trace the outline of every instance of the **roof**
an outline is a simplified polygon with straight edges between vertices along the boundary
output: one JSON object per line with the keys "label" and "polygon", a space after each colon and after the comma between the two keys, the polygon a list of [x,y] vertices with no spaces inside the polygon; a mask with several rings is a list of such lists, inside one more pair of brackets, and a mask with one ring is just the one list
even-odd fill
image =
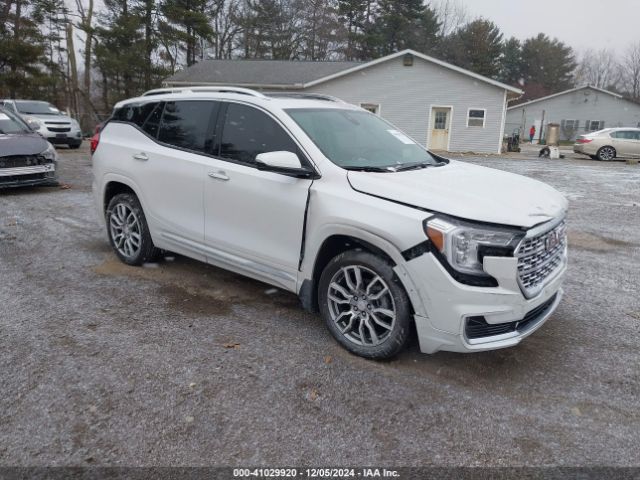
{"label": "roof", "polygon": [[203,85],[220,84],[250,87],[296,87],[300,88],[305,84],[314,80],[332,75],[358,65],[362,62],[332,61],[321,62],[305,61],[267,60],[230,60],[204,60],[185,69],[164,80],[165,85]]}
{"label": "roof", "polygon": [[568,94],[585,89],[590,89],[602,93],[610,95],[617,98],[623,99],[622,95],[612,92],[596,87],[588,85],[584,85],[579,87],[578,87],[535,99],[522,103],[508,107],[508,110],[519,108],[535,103],[547,100],[553,98]]}
{"label": "roof", "polygon": [[259,88],[279,87],[286,88],[308,88],[343,76],[348,75],[393,59],[409,54],[428,62],[521,96],[523,91],[519,89],[410,49],[406,49],[368,62],[320,62],[298,61],[262,60],[205,60],[171,76],[163,82],[168,85],[202,85],[223,84]]}

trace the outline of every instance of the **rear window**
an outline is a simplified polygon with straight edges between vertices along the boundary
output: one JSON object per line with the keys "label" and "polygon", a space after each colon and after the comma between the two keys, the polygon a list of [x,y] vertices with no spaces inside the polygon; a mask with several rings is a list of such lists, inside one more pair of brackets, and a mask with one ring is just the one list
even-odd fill
{"label": "rear window", "polygon": [[618,139],[635,140],[640,140],[640,132],[636,131],[616,131],[611,134],[611,136]]}
{"label": "rear window", "polygon": [[137,104],[131,104],[123,106],[114,113],[113,119],[115,120],[134,124],[142,128],[146,120],[158,105],[158,102],[149,102],[151,103]]}
{"label": "rear window", "polygon": [[213,129],[219,108],[219,102],[211,101],[178,101],[166,103],[160,124],[158,139],[161,142],[178,147],[199,152],[211,153],[213,148]]}

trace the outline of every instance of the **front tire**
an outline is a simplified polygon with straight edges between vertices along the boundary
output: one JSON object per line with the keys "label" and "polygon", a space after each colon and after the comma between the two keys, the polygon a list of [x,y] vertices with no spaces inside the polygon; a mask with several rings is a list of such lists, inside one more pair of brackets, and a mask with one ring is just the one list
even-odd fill
{"label": "front tire", "polygon": [[340,344],[354,354],[371,359],[390,359],[403,350],[409,338],[411,314],[410,302],[400,281],[387,261],[369,252],[352,250],[338,255],[331,260],[322,273],[318,287],[318,295],[320,311],[331,333]]}
{"label": "front tire", "polygon": [[153,244],[146,219],[138,198],[130,193],[121,193],[113,197],[108,204],[106,215],[107,230],[110,244],[121,261],[129,265],[138,266],[155,259],[160,252]]}
{"label": "front tire", "polygon": [[610,161],[616,158],[616,151],[613,147],[609,146],[604,146],[599,149],[597,153],[597,158],[602,161]]}

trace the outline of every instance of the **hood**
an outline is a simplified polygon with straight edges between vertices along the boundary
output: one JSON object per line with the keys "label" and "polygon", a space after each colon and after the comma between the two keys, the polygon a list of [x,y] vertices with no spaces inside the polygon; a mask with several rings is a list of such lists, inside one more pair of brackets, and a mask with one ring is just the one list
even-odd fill
{"label": "hood", "polygon": [[442,213],[465,219],[505,225],[529,228],[562,215],[567,210],[567,201],[561,193],[544,183],[522,176],[494,169],[456,161],[451,161],[448,165],[396,173],[348,172],[348,178],[352,187],[357,191],[431,211]]}
{"label": "hood", "polygon": [[65,122],[72,123],[72,118],[66,115],[62,114],[58,115],[59,114],[21,114],[21,118],[29,117],[36,118],[45,121],[61,122]]}
{"label": "hood", "polygon": [[0,157],[20,155],[36,155],[41,153],[48,148],[48,143],[43,137],[36,133],[26,133],[22,134],[0,134]]}

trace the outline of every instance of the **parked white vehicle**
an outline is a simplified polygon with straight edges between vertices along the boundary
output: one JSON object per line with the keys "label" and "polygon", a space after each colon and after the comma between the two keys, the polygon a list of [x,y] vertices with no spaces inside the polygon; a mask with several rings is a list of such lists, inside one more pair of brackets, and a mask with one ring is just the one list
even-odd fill
{"label": "parked white vehicle", "polygon": [[567,262],[565,224],[567,201],[560,193],[543,183],[517,175],[446,159],[432,154],[378,116],[332,98],[299,94],[265,94],[233,87],[205,87],[144,96],[119,103],[112,118],[102,130],[93,157],[95,203],[114,250],[122,261],[135,266],[151,260],[162,250],[176,252],[296,292],[305,308],[320,311],[334,337],[348,350],[368,358],[389,358],[404,348],[415,323],[421,351],[431,353],[441,350],[472,352],[514,346],[541,326],[558,306]]}

